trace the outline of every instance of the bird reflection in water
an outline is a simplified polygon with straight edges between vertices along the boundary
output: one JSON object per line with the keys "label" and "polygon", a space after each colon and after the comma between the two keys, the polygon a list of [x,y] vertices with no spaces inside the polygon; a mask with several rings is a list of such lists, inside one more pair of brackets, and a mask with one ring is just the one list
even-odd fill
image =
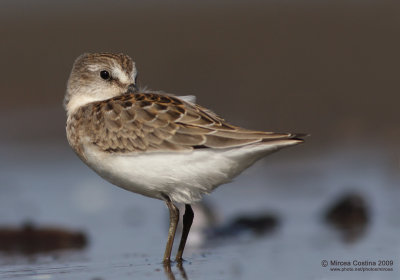
{"label": "bird reflection in water", "polygon": [[[164,270],[168,280],[176,280],[174,272],[172,270],[171,266],[171,262],[164,262],[163,267],[164,265]],[[183,262],[181,261],[180,261],[176,263],[176,268],[177,266],[180,275],[182,279],[188,280],[187,274],[183,266]]]}

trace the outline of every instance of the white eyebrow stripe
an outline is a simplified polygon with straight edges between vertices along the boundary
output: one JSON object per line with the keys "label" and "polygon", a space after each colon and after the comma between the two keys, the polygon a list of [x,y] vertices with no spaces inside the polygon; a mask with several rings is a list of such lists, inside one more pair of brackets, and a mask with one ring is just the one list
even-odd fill
{"label": "white eyebrow stripe", "polygon": [[112,71],[112,76],[118,78],[119,81],[123,83],[127,84],[131,81],[130,80],[126,72],[122,71],[119,67],[114,67]]}

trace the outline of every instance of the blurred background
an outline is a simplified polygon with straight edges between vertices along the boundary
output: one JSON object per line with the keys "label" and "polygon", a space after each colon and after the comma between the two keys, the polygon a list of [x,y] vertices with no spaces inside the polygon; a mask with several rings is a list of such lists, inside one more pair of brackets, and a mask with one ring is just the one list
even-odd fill
{"label": "blurred background", "polygon": [[[231,123],[253,129],[311,133],[305,144],[283,151],[263,160],[228,186],[221,187],[208,200],[223,221],[212,230],[215,236],[230,229],[243,216],[258,225],[263,223],[260,215],[272,216],[277,228],[272,235],[259,239],[245,238],[244,243],[204,246],[187,251],[188,279],[204,279],[217,275],[222,279],[248,279],[266,275],[277,278],[283,275],[290,277],[300,270],[304,275],[334,278],[338,275],[319,265],[323,259],[392,259],[397,267],[395,272],[385,272],[384,277],[398,276],[400,263],[399,175],[400,171],[399,83],[400,47],[400,3],[396,1],[289,0],[247,1],[52,1],[48,0],[28,1],[2,0],[0,12],[0,97],[0,225],[6,230],[32,230],[31,225],[63,227],[86,234],[85,242],[78,238],[78,245],[87,249],[56,258],[45,254],[32,263],[7,251],[0,274],[10,278],[44,276],[59,277],[58,273],[74,274],[77,279],[115,279],[139,275],[155,279],[160,277],[159,265],[166,236],[167,218],[163,203],[125,192],[103,181],[77,158],[69,148],[65,135],[65,114],[62,104],[67,79],[75,58],[84,52],[124,52],[134,59],[139,72],[139,85],[179,95],[196,95],[198,103],[215,111]],[[357,228],[344,238],[334,235],[355,224]],[[361,239],[352,237],[359,227],[366,228]],[[361,274],[351,274],[352,278],[363,279]],[[244,228],[255,229],[246,222]]]}

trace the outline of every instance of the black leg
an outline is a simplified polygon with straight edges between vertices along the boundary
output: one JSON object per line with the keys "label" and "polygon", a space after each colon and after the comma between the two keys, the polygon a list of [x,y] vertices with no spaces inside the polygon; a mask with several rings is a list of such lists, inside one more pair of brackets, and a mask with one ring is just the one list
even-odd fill
{"label": "black leg", "polygon": [[190,205],[186,203],[185,208],[185,213],[183,217],[183,226],[182,235],[178,251],[176,257],[176,261],[178,262],[182,262],[182,257],[183,253],[186,243],[189,232],[193,221],[194,215],[193,211]]}
{"label": "black leg", "polygon": [[177,207],[169,200],[167,200],[166,203],[170,213],[170,224],[169,229],[167,242],[164,257],[164,263],[170,263],[170,258],[174,240],[177,224],[179,220],[179,211]]}

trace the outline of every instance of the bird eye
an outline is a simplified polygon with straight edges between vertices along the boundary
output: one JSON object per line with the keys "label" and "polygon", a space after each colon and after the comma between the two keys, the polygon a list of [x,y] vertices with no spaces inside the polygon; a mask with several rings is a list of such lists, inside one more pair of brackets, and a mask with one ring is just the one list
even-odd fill
{"label": "bird eye", "polygon": [[108,71],[104,70],[103,69],[100,73],[100,77],[105,80],[111,79],[110,78],[110,73]]}

